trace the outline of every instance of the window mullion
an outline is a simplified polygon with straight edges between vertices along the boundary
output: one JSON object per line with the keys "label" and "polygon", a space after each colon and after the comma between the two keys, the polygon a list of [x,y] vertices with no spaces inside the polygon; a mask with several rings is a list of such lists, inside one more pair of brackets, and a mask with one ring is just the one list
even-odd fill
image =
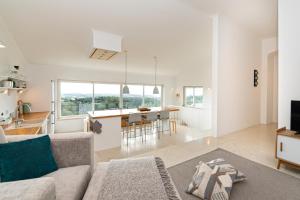
{"label": "window mullion", "polygon": [[193,107],[195,107],[195,87],[193,87]]}
{"label": "window mullion", "polygon": [[143,92],[142,105],[143,107],[145,104],[145,98],[144,100],[145,96],[145,85],[143,85]]}
{"label": "window mullion", "polygon": [[123,89],[123,84],[120,84],[120,95],[119,108],[122,109],[123,109],[123,92],[122,87]]}
{"label": "window mullion", "polygon": [[92,102],[92,110],[95,111],[95,84],[96,83],[92,82],[93,88]]}

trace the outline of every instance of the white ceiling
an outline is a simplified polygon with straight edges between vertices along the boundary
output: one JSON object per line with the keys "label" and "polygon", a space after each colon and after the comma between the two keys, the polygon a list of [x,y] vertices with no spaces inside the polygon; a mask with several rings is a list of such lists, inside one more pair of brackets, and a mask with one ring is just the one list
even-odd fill
{"label": "white ceiling", "polygon": [[29,63],[53,66],[64,66],[101,69],[118,71],[124,70],[123,55],[119,54],[108,61],[102,61],[89,59],[92,37],[92,29],[104,31],[122,35],[124,39],[123,48],[128,50],[128,70],[134,72],[153,73],[153,56],[157,55],[159,59],[159,73],[174,75],[189,67],[209,65],[211,26],[209,15],[215,13],[219,13],[227,15],[245,27],[263,37],[276,36],[276,0],[150,0],[37,0],[28,0],[24,1],[14,0],[0,0],[0,14]]}
{"label": "white ceiling", "polygon": [[256,33],[259,37],[263,38],[267,38],[277,36],[277,32],[278,4],[278,0],[181,0],[188,4],[192,7],[196,8],[209,14],[216,14],[224,15],[229,17],[237,23],[247,29]]}

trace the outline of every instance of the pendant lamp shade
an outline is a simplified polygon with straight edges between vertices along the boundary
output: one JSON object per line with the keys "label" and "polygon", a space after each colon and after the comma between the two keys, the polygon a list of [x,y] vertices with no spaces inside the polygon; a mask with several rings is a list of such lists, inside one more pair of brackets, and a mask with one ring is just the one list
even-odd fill
{"label": "pendant lamp shade", "polygon": [[159,94],[159,91],[157,86],[155,86],[153,90],[153,94]]}
{"label": "pendant lamp shade", "polygon": [[129,88],[127,85],[127,50],[125,50],[125,83],[123,87],[123,94],[129,94],[130,93]]}
{"label": "pendant lamp shade", "polygon": [[124,85],[123,90],[123,94],[129,94],[130,93],[129,88],[127,85]]}
{"label": "pendant lamp shade", "polygon": [[158,57],[154,56],[155,70],[155,86],[153,90],[153,94],[159,94],[159,91],[156,83],[157,77],[157,58]]}

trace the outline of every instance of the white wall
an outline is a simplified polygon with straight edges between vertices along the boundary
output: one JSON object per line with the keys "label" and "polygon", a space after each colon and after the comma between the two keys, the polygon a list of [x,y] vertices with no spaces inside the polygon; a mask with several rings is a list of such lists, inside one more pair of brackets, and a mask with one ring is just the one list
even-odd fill
{"label": "white wall", "polygon": [[[63,67],[48,66],[32,65],[27,65],[24,70],[29,80],[28,83],[28,90],[24,93],[22,98],[24,102],[30,102],[32,105],[32,111],[41,111],[50,110],[51,90],[51,86],[50,81],[59,79],[70,80],[95,81],[113,83],[122,83],[124,80],[124,73],[116,72],[111,72],[107,71],[75,68]],[[163,95],[164,105],[174,104],[173,98],[175,95],[174,91],[175,85],[175,81],[174,77],[159,76],[157,82],[164,85],[164,93]],[[83,131],[83,124],[82,119],[70,119],[68,120],[57,120],[56,132]],[[128,75],[128,83],[144,83],[153,84],[154,80],[154,76],[152,75],[128,74]]]}
{"label": "white wall", "polygon": [[278,52],[276,52],[273,57],[274,61],[273,82],[273,97],[272,102],[273,100],[272,115],[272,121],[273,123],[277,123],[278,121]]}
{"label": "white wall", "polygon": [[[180,97],[176,97],[176,105],[181,106],[180,116],[179,117],[182,122],[186,123],[189,127],[198,129],[199,130],[207,130],[211,129],[211,78],[210,80],[211,74],[211,65],[207,64],[206,65],[195,67],[192,69],[187,68],[186,72],[181,73],[180,75],[176,77],[176,91],[180,93]],[[189,108],[183,106],[183,86],[202,86],[204,89],[203,106],[200,108]],[[206,49],[211,52],[210,48]]]}
{"label": "white wall", "polygon": [[214,31],[217,31],[215,40],[218,40],[218,45],[214,45],[214,54],[219,56],[214,56],[214,59],[219,59],[213,63],[217,63],[217,70],[214,70],[216,78],[212,79],[218,83],[213,83],[214,88],[212,89],[218,91],[217,98],[217,105],[212,105],[217,108],[217,135],[222,135],[255,125],[260,123],[260,86],[256,88],[253,85],[253,70],[256,69],[260,70],[260,61],[261,43],[260,39],[248,31],[239,26],[229,19],[221,15],[218,19],[217,27],[214,26]]}
{"label": "white wall", "polygon": [[[18,65],[21,66],[26,63],[26,62],[20,50],[16,44],[13,37],[12,36],[9,32],[4,22],[0,16],[0,41],[4,43],[6,47],[7,48],[0,48],[0,79],[1,81],[1,76],[7,75],[10,66]],[[0,116],[3,112],[4,115],[8,115],[9,113],[14,112],[14,108],[15,109],[18,96],[16,92],[12,90],[8,95],[4,94],[0,94]]]}
{"label": "white wall", "polygon": [[186,61],[185,65],[181,68],[180,72],[176,77],[176,92],[180,92],[180,97],[176,97],[176,105],[183,106],[183,86],[202,86],[204,89],[204,93],[203,106],[200,108],[193,108],[181,107],[180,118],[182,122],[187,123],[189,127],[195,128],[199,130],[206,130],[211,129],[211,80],[212,58],[212,19],[207,19],[206,25],[201,34],[201,38],[198,38],[198,41],[194,41],[195,44],[201,44],[199,45],[195,45],[195,49],[193,49],[193,55],[198,55]]}
{"label": "white wall", "polygon": [[[269,55],[275,52],[277,52],[278,48],[277,41],[278,39],[275,37],[272,38],[262,39],[261,57],[262,61],[261,70],[259,76],[259,80],[261,88],[261,114],[260,119],[262,124],[267,124],[268,122],[267,118],[268,104],[270,104],[267,99],[268,89],[268,84],[269,78],[268,74],[269,70],[269,62],[268,64]],[[273,79],[272,75],[269,79]]]}
{"label": "white wall", "polygon": [[[176,92],[180,92],[180,97],[176,97],[176,105],[181,106],[180,118],[182,122],[186,123],[189,127],[198,129],[199,130],[206,130],[211,129],[211,65],[210,63],[212,59],[208,57],[202,65],[190,67],[185,67],[185,70],[176,77]],[[183,107],[183,86],[202,86],[204,89],[204,93],[203,106],[200,108],[191,108]],[[207,47],[207,51],[211,52],[211,48]]]}
{"label": "white wall", "polygon": [[279,83],[278,81],[279,93],[278,122],[278,126],[281,127],[285,126],[290,129],[290,112],[291,100],[300,100],[299,76],[300,72],[300,58],[299,54],[300,50],[300,28],[299,24],[300,14],[299,10],[300,6],[300,0],[279,0],[279,41],[278,45],[279,53]]}

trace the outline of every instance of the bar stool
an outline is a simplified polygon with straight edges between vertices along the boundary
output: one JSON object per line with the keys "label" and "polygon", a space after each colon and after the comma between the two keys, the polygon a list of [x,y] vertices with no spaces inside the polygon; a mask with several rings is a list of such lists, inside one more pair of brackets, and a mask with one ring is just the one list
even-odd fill
{"label": "bar stool", "polygon": [[121,128],[122,130],[121,132],[124,140],[126,132],[127,131],[128,121],[128,116],[122,116],[121,121]]}
{"label": "bar stool", "polygon": [[143,137],[142,130],[143,126],[142,115],[138,113],[132,113],[134,114],[129,114],[127,125],[127,145],[128,147],[129,133],[130,135],[130,139],[131,137],[131,131],[132,133],[131,129],[133,126],[134,130],[134,138],[136,138],[136,130],[137,126],[139,127],[140,131],[140,136],[142,136],[142,143],[143,141]]}
{"label": "bar stool", "polygon": [[171,131],[170,126],[171,128],[170,121],[170,112],[166,110],[165,111],[161,111],[160,114],[159,120],[159,124],[161,124],[161,132],[164,132],[165,131],[164,128],[164,122],[168,122],[169,129],[167,131],[170,131],[170,135],[171,135]]}
{"label": "bar stool", "polygon": [[173,112],[173,114],[170,113],[170,117],[171,131],[174,133],[178,132],[177,131],[177,122],[178,118],[177,114],[179,114],[177,112]]}
{"label": "bar stool", "polygon": [[[147,128],[148,126],[148,129],[150,125],[150,129],[149,129],[148,130],[150,130],[152,132],[153,132],[154,128],[157,128],[155,129],[158,130],[158,122],[157,124],[158,118],[158,112],[151,112],[144,114],[144,120],[143,120],[145,135],[145,142],[146,140],[147,132]],[[157,132],[159,136],[159,131],[158,131]]]}

